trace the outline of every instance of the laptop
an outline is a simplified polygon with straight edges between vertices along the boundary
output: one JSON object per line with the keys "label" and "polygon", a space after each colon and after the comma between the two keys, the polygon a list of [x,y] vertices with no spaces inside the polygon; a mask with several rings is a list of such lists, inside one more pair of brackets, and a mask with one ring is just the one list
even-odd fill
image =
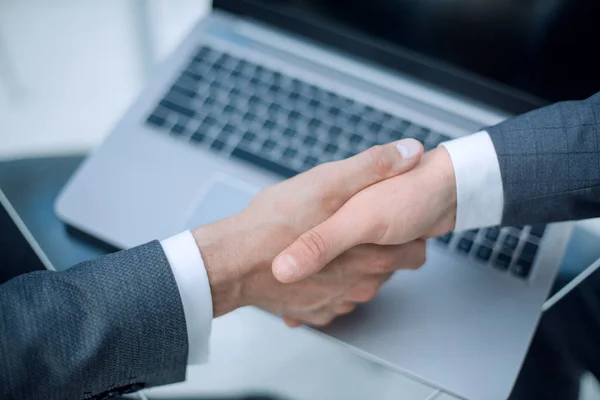
{"label": "laptop", "polygon": [[13,278],[22,274],[38,271],[46,270],[55,271],[54,267],[36,240],[5,195],[1,189],[0,191],[0,254],[2,254],[3,260],[2,270],[0,272],[0,285]]}
{"label": "laptop", "polygon": [[[66,224],[122,249],[226,217],[242,210],[260,189],[325,162],[345,158],[377,144],[414,136],[429,150],[446,140],[468,134],[545,103],[516,84],[498,83],[501,71],[494,74],[445,51],[432,52],[433,43],[417,39],[389,20],[389,1],[357,2],[274,0],[215,0],[212,12],[199,22],[161,68],[102,145],[88,158],[65,187],[56,203],[56,213]],[[430,241],[427,264],[418,272],[398,272],[375,300],[319,332],[370,358],[465,399],[506,399],[517,375],[564,252],[571,228],[570,223],[546,226],[500,227],[452,233]],[[419,19],[396,13],[405,25],[416,26]]]}

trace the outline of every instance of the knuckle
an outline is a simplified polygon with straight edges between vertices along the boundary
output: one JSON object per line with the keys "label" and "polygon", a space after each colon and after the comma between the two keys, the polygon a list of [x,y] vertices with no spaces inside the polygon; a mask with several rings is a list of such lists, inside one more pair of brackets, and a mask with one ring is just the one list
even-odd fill
{"label": "knuckle", "polygon": [[379,291],[380,286],[379,282],[369,282],[365,283],[356,289],[353,295],[353,300],[360,302],[368,302],[374,299],[377,295]]}
{"label": "knuckle", "polygon": [[316,325],[322,327],[326,326],[330,324],[334,318],[334,317],[330,315],[327,315],[317,318]]}
{"label": "knuckle", "polygon": [[367,161],[368,167],[374,173],[376,177],[381,178],[385,178],[391,175],[394,169],[394,165],[392,160],[387,157],[383,146],[378,145],[373,147],[369,149],[365,152],[365,156]]}
{"label": "knuckle", "polygon": [[422,252],[415,261],[415,262],[412,267],[413,270],[417,270],[421,268],[426,262],[427,261],[427,257],[425,252]]}
{"label": "knuckle", "polygon": [[324,313],[321,313],[313,315],[307,317],[307,320],[310,325],[319,327],[320,326],[324,326],[328,324],[332,319],[332,317],[328,314]]}
{"label": "knuckle", "polygon": [[417,270],[421,268],[426,262],[427,258],[426,245],[424,241],[414,241],[415,250],[415,254],[412,258],[412,260],[409,264],[409,268],[413,270]]}
{"label": "knuckle", "polygon": [[375,268],[373,268],[376,273],[385,273],[390,271],[395,270],[396,258],[394,251],[379,251],[377,258],[373,264]]}
{"label": "knuckle", "polygon": [[356,308],[356,304],[349,303],[343,305],[338,308],[337,313],[339,315],[345,315],[353,312]]}
{"label": "knuckle", "polygon": [[380,242],[384,238],[385,238],[388,232],[389,228],[389,221],[384,219],[379,216],[375,216],[370,222],[369,231],[369,237],[373,238],[373,242],[376,243]]}
{"label": "knuckle", "polygon": [[323,262],[327,249],[326,242],[322,235],[313,229],[311,229],[301,236],[299,239],[306,256],[312,259],[316,259],[319,263]]}

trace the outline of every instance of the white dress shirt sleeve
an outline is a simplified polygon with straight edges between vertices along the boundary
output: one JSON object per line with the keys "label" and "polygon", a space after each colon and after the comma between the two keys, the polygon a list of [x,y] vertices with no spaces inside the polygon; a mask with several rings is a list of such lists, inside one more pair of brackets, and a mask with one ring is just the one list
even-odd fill
{"label": "white dress shirt sleeve", "polygon": [[186,323],[189,348],[188,359],[188,365],[205,363],[208,359],[209,341],[213,316],[213,307],[210,287],[206,270],[198,247],[191,232],[186,231],[162,241],[161,244],[172,269],[181,298]]}
{"label": "white dress shirt sleeve", "polygon": [[459,231],[497,225],[501,224],[504,204],[502,179],[497,155],[492,141],[487,132],[483,131],[440,144],[449,152],[453,164],[456,181],[457,209],[455,230]]}

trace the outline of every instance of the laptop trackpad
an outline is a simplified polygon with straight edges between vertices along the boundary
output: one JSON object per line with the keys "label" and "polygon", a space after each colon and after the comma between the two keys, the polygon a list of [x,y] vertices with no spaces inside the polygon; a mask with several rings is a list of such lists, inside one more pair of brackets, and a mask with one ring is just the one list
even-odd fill
{"label": "laptop trackpad", "polygon": [[259,187],[251,185],[231,176],[223,174],[218,174],[216,178],[210,182],[204,187],[191,215],[186,224],[186,229],[191,229],[220,220],[240,212],[247,207],[254,195],[260,191]]}

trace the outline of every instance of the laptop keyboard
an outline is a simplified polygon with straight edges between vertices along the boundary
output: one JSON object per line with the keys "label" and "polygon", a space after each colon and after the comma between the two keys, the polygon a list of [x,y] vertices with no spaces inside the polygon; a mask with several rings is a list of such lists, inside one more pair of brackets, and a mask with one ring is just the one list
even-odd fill
{"label": "laptop keyboard", "polygon": [[[199,146],[223,155],[250,163],[287,178],[307,170],[321,163],[347,158],[375,145],[409,137],[418,139],[428,151],[450,137],[396,116],[266,67],[206,46],[201,46],[147,119],[146,124],[194,146]],[[508,228],[498,229],[498,236],[492,240],[484,231],[450,234],[438,239],[440,243],[455,248],[458,252],[512,273],[521,278],[528,278],[537,244],[537,239],[529,240],[523,230],[508,235]]]}
{"label": "laptop keyboard", "polygon": [[546,225],[535,225],[521,228],[509,227],[494,227],[463,232],[452,232],[437,238],[437,242],[441,245],[453,248],[460,254],[473,259],[479,262],[488,264],[498,270],[506,272],[522,279],[527,279],[531,274],[534,261],[542,238],[546,230]]}

